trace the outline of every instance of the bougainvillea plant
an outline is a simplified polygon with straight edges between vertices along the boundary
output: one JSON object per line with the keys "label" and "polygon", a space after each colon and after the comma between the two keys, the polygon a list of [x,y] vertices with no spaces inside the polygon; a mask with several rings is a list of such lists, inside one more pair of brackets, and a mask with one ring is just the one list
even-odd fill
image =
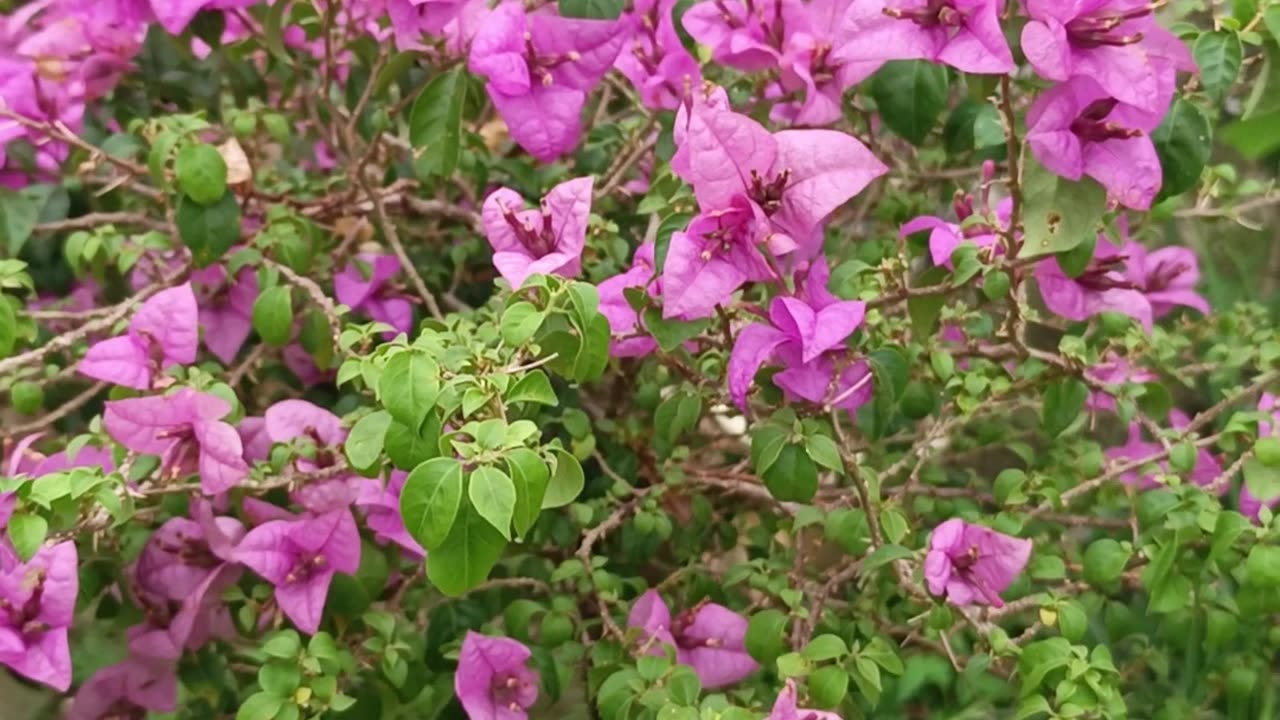
{"label": "bougainvillea plant", "polygon": [[1280,240],[1280,6],[1269,0],[1210,3],[1115,0],[0,0],[0,715],[6,719],[827,720],[834,718],[1270,718],[1280,716],[1280,525]]}

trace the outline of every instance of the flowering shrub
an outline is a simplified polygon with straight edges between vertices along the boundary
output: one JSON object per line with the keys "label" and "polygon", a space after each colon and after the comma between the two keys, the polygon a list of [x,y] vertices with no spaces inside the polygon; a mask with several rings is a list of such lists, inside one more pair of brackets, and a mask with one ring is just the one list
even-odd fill
{"label": "flowering shrub", "polygon": [[6,397],[0,504],[0,663],[14,679],[0,690],[5,718],[577,718],[689,720],[957,717],[1275,717],[1280,573],[1280,341],[1272,305],[1280,253],[1270,236],[1280,121],[1280,6],[1246,0],[1212,8],[1131,0],[532,0],[148,0],[36,0],[0,13],[0,385]]}

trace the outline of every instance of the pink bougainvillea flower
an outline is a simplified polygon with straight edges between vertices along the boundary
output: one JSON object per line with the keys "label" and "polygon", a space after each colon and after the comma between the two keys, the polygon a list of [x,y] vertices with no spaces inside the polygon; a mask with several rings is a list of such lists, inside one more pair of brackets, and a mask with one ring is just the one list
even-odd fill
{"label": "pink bougainvillea flower", "polygon": [[999,15],[1004,5],[1003,0],[870,0],[851,4],[844,20],[846,27],[841,30],[853,39],[834,51],[837,61],[862,63],[891,60],[920,59],[949,65],[964,72],[982,74],[1005,74],[1015,71],[1013,59],[999,22]]}
{"label": "pink bougainvillea flower", "polygon": [[177,700],[177,685],[176,668],[170,664],[135,658],[98,670],[77,692],[66,720],[106,720],[114,718],[146,717],[147,712],[168,713],[175,711]]}
{"label": "pink bougainvillea flower", "polygon": [[1150,251],[1137,242],[1130,241],[1124,245],[1123,251],[1127,257],[1125,275],[1149,300],[1155,319],[1168,314],[1177,306],[1189,307],[1207,315],[1211,309],[1206,299],[1195,290],[1200,273],[1196,254],[1188,248],[1169,246]]}
{"label": "pink bougainvillea flower", "polygon": [[316,517],[269,521],[250,530],[236,549],[236,558],[275,586],[275,598],[282,612],[303,632],[314,634],[318,629],[331,582],[336,573],[354,574],[358,568],[360,560],[360,538],[351,511],[344,509],[332,511]]}
{"label": "pink bougainvillea flower", "polygon": [[539,674],[526,666],[531,654],[529,649],[516,640],[503,637],[491,637],[468,631],[464,637],[455,678],[455,692],[470,720],[523,720],[528,717],[528,710],[536,701],[538,696]]}
{"label": "pink bougainvillea flower", "polygon": [[[300,457],[295,462],[297,469],[308,474],[337,467],[342,461],[341,448],[348,434],[340,418],[327,410],[303,400],[286,400],[277,403],[266,410],[264,417],[265,432],[272,443],[288,443],[302,437],[310,441],[309,457]],[[321,513],[346,508],[354,502],[360,491],[360,477],[349,474],[341,474],[327,481],[307,483],[293,492],[290,497],[301,506],[314,513]]]}
{"label": "pink bougainvillea flower", "polygon": [[163,371],[173,364],[187,365],[195,361],[198,342],[198,307],[190,282],[179,286],[161,291],[146,300],[130,321],[126,334],[93,344],[78,365],[79,372],[86,376],[139,390],[149,390]]}
{"label": "pink bougainvillea flower", "polygon": [[848,43],[861,42],[851,25],[843,22],[854,0],[813,0],[809,2],[788,1],[781,3],[783,38],[780,66],[780,89],[786,93],[803,92],[803,100],[776,103],[771,113],[772,119],[798,125],[817,126],[830,124],[843,117],[842,96],[846,90],[875,72],[883,64],[877,60],[865,62],[846,61],[837,56],[837,50]]}
{"label": "pink bougainvillea flower", "polygon": [[1159,123],[1161,116],[1120,102],[1111,96],[1089,77],[1077,77],[1047,90],[1039,96],[1028,111],[1026,140],[1037,160],[1052,172],[1075,182],[1085,174],[1098,181],[1119,204],[1135,209],[1144,210],[1149,208],[1162,183],[1161,165],[1149,134]]}
{"label": "pink bougainvillea flower", "polygon": [[256,274],[252,268],[242,268],[233,281],[229,278],[225,269],[220,265],[214,265],[193,272],[191,280],[199,308],[198,318],[202,331],[202,339],[209,351],[225,365],[231,365],[252,331],[252,310],[259,293]]}
{"label": "pink bougainvillea flower", "polygon": [[1123,313],[1138,320],[1149,332],[1153,322],[1152,308],[1148,298],[1125,277],[1127,259],[1105,236],[1099,235],[1091,262],[1079,276],[1073,278],[1066,275],[1054,256],[1050,256],[1039,262],[1034,272],[1043,300],[1050,311],[1069,320],[1082,321],[1106,311]]}
{"label": "pink bougainvillea flower", "polygon": [[826,216],[888,170],[858,139],[834,130],[786,130],[773,134],[750,117],[725,109],[712,101],[685,107],[675,123],[685,129],[676,140],[682,158],[671,165],[693,188],[698,204],[704,213],[741,207],[741,200],[749,201],[751,208],[769,219],[773,234],[787,235],[797,244],[819,229]]}
{"label": "pink bougainvillea flower", "polygon": [[637,312],[626,298],[625,290],[629,288],[644,288],[651,298],[661,296],[661,282],[655,276],[655,247],[653,243],[644,243],[635,251],[631,268],[596,285],[600,298],[599,309],[609,322],[612,334],[610,353],[613,357],[643,357],[657,349],[657,342],[640,331],[640,320]]}
{"label": "pink bougainvillea flower", "polygon": [[637,599],[628,616],[627,626],[641,629],[646,633],[645,642],[651,654],[664,654],[663,644],[675,649],[678,662],[694,668],[704,688],[711,689],[734,684],[758,670],[759,666],[745,650],[746,619],[724,606],[704,601],[672,618],[669,608],[657,592],[650,590]]}
{"label": "pink bougainvillea flower", "polygon": [[78,589],[77,551],[73,542],[65,542],[42,548],[27,562],[19,563],[0,572],[0,664],[29,679],[48,685],[64,693],[70,686],[72,669],[68,640],[68,629],[72,622]]}
{"label": "pink bougainvillea flower", "polygon": [[559,183],[544,197],[538,209],[524,209],[524,201],[518,193],[507,188],[500,188],[489,195],[483,203],[482,217],[486,235],[494,251],[493,262],[500,273],[514,289],[520,287],[531,274],[554,274],[571,277],[579,274],[591,206],[593,178],[589,176]]}
{"label": "pink bougainvillea flower", "polygon": [[1022,30],[1022,48],[1036,72],[1045,78],[1061,82],[1077,76],[1092,78],[1113,98],[1151,112],[1164,113],[1174,93],[1177,70],[1195,70],[1191,54],[1182,42],[1155,21],[1153,12],[1160,4],[1143,0],[1027,0],[1025,7],[1030,19]]}
{"label": "pink bougainvillea flower", "polygon": [[[1146,383],[1158,379],[1158,375],[1142,367],[1132,365],[1127,358],[1110,353],[1103,362],[1086,370],[1087,377],[1097,382],[1112,386],[1116,386],[1134,383]],[[1092,411],[1105,411],[1114,412],[1116,408],[1115,396],[1109,392],[1101,390],[1093,390],[1087,398],[1086,407]]]}
{"label": "pink bougainvillea flower", "polygon": [[783,6],[799,0],[764,0],[760,2],[737,0],[707,0],[691,7],[683,14],[682,25],[697,43],[712,49],[712,57],[717,63],[748,72],[764,71],[775,66],[779,58],[777,41],[781,32]]}
{"label": "pink bougainvillea flower", "polygon": [[[836,301],[821,307],[815,307],[798,298],[780,297],[774,299],[769,308],[770,324],[752,324],[738,334],[728,365],[729,393],[740,409],[746,410],[746,396],[760,367],[771,360],[780,361],[789,367],[774,379],[783,388],[811,400],[816,390],[808,388],[816,381],[822,385],[816,392],[819,401],[825,396],[832,379],[832,368],[815,364],[831,351],[842,347],[844,342],[861,324],[865,314],[865,303],[858,301]],[[854,391],[832,404],[842,408],[851,400],[865,402],[866,398]],[[869,379],[863,386],[868,394],[871,390]],[[790,376],[786,374],[789,370],[796,370]]]}
{"label": "pink bougainvillea flower", "polygon": [[269,457],[272,445],[272,441],[267,431],[264,417],[244,416],[238,424],[236,429],[241,438],[244,460],[249,463],[261,461],[266,461]]}
{"label": "pink bougainvillea flower", "polygon": [[979,525],[970,524],[958,519],[951,519],[936,527],[932,533],[924,568],[925,577],[931,594],[946,597],[948,601],[957,606],[978,605],[1004,606],[1000,595],[1026,566],[1032,549],[1032,541],[1009,536]]}
{"label": "pink bougainvillea flower", "polygon": [[[339,273],[334,277],[334,291],[338,301],[354,310],[363,311],[374,320],[391,326],[398,332],[409,333],[413,327],[413,307],[406,294],[390,282],[400,271],[400,263],[394,255],[361,253]],[[389,339],[396,335],[388,332]]]}
{"label": "pink bougainvillea flower", "polygon": [[905,237],[919,232],[930,231],[929,242],[930,254],[934,264],[951,268],[951,256],[959,245],[967,241],[982,249],[991,248],[998,254],[1004,249],[1000,242],[1000,233],[1006,230],[1010,219],[1012,208],[1011,198],[1005,198],[997,206],[994,218],[978,219],[965,223],[973,214],[970,197],[955,203],[957,218],[962,224],[949,222],[937,216],[919,216],[905,223],[900,230],[900,236]]}
{"label": "pink bougainvillea flower", "polygon": [[304,387],[312,387],[332,380],[336,374],[334,370],[321,369],[316,363],[314,357],[297,342],[292,342],[284,348],[281,354],[284,364],[297,378]]}
{"label": "pink bougainvillea flower", "polygon": [[770,713],[764,720],[841,720],[840,716],[834,713],[797,707],[797,693],[794,679],[788,678],[783,688],[779,693]]}
{"label": "pink bougainvillea flower", "polygon": [[[1141,423],[1133,422],[1129,426],[1126,444],[1106,449],[1105,455],[1110,461],[1127,462],[1163,455],[1164,446],[1158,442],[1144,440]],[[1189,480],[1203,488],[1208,488],[1222,473],[1222,465],[1206,448],[1200,448],[1197,453],[1196,463],[1189,474]],[[1163,486],[1155,474],[1144,474],[1142,468],[1133,468],[1118,476],[1121,481],[1144,490]],[[1184,429],[1191,421],[1181,410],[1170,410],[1169,421],[1173,429]],[[1163,459],[1152,463],[1159,468],[1162,474],[1170,474],[1168,459]],[[1212,489],[1220,495],[1227,491],[1226,483]]]}
{"label": "pink bougainvillea flower", "polygon": [[701,84],[701,73],[697,62],[685,49],[677,33],[673,19],[673,10],[677,4],[677,0],[639,0],[626,18],[630,23],[631,42],[617,55],[615,66],[635,87],[646,107],[657,109],[676,109],[685,88]]}
{"label": "pink bougainvillea flower", "polygon": [[420,560],[426,556],[425,551],[420,545],[408,532],[404,525],[400,509],[400,495],[409,473],[396,469],[390,475],[385,488],[380,480],[366,480],[361,484],[360,493],[354,504],[365,511],[365,525],[373,531],[377,540],[383,543],[394,543],[409,557]]}
{"label": "pink bougainvillea flower", "polygon": [[701,213],[692,220],[686,230],[673,232],[662,276],[663,317],[693,319],[710,316],[718,304],[726,303],[734,291],[747,282],[771,281],[776,277],[757,244],[769,234],[767,219],[760,210],[744,198],[738,197],[729,208]]}
{"label": "pink bougainvillea flower", "polygon": [[243,459],[243,449],[240,437],[235,428],[222,420],[233,410],[227,401],[215,395],[184,388],[170,395],[142,397],[108,402],[104,412],[104,426],[109,434],[129,450],[162,457],[162,465],[174,477],[193,472],[199,472],[203,492],[210,495],[222,493],[239,483],[248,474],[248,466]]}
{"label": "pink bougainvillea flower", "polygon": [[494,8],[473,37],[468,62],[471,71],[488,78],[487,93],[507,125],[512,138],[531,155],[546,163],[575,148],[582,133],[581,114],[587,94],[611,67],[627,38],[625,20],[612,21],[562,18],[549,5],[530,15],[518,0],[508,0]]}
{"label": "pink bougainvillea flower", "polygon": [[403,51],[427,49],[421,38],[426,34],[439,34],[446,26],[455,21],[459,14],[468,3],[464,0],[387,0],[386,9],[398,49]]}
{"label": "pink bougainvillea flower", "polygon": [[147,592],[171,599],[181,600],[192,596],[197,588],[208,576],[217,572],[225,565],[234,561],[235,546],[243,537],[246,531],[242,523],[233,517],[215,516],[207,502],[197,502],[193,508],[194,519],[179,517],[172,518],[155,531],[144,546],[135,565],[133,574],[137,585]]}

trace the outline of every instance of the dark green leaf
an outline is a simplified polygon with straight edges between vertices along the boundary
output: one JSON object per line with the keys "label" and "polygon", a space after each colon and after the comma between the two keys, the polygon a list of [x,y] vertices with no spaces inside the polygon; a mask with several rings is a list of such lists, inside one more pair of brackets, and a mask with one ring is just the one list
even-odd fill
{"label": "dark green leaf", "polygon": [[415,100],[410,115],[410,140],[419,158],[418,170],[428,175],[451,176],[458,164],[461,146],[462,117],[468,84],[464,68],[460,66],[455,69],[437,76],[428,84]]}
{"label": "dark green leaf", "polygon": [[1193,47],[1193,55],[1199,68],[1200,84],[1208,94],[1216,99],[1221,99],[1234,83],[1239,73],[1243,56],[1243,48],[1239,36],[1233,31],[1219,30],[1204,33],[1197,39]]}
{"label": "dark green leaf", "polygon": [[485,581],[489,573],[500,557],[506,544],[504,538],[494,527],[467,504],[463,504],[444,542],[427,554],[427,575],[431,582],[445,595],[458,596]]}
{"label": "dark green leaf", "polygon": [[763,475],[764,483],[774,498],[781,501],[810,502],[816,493],[818,482],[816,466],[801,445],[785,445],[777,459]]}
{"label": "dark green leaf", "polygon": [[767,609],[756,613],[750,617],[745,638],[745,647],[752,658],[763,665],[770,665],[786,650],[786,628],[789,621],[785,613],[775,609]]}
{"label": "dark green leaf", "polygon": [[1160,125],[1151,135],[1161,163],[1163,174],[1160,198],[1174,196],[1193,188],[1197,185],[1202,171],[1209,158],[1212,147],[1212,129],[1208,118],[1198,106],[1179,97],[1174,103]]}
{"label": "dark green leaf", "polygon": [[1023,154],[1027,164],[1023,172],[1023,190],[1025,201],[1023,220],[1025,233],[1020,257],[1029,257],[1071,250],[1092,235],[1096,235],[1098,222],[1106,207],[1106,190],[1093,179],[1084,177],[1074,183],[1057,175]]}
{"label": "dark green leaf", "polygon": [[808,682],[808,687],[813,706],[819,709],[831,709],[837,707],[844,699],[847,693],[850,678],[848,673],[843,667],[837,666],[821,667],[809,675]]}
{"label": "dark green leaf", "polygon": [[181,240],[192,252],[197,267],[206,267],[220,260],[233,245],[240,240],[241,224],[241,211],[233,193],[225,192],[220,199],[209,205],[203,205],[184,196],[178,200],[175,218]]}
{"label": "dark green leaf", "polygon": [[1072,379],[1064,379],[1052,383],[1045,389],[1042,413],[1042,425],[1046,433],[1053,437],[1058,436],[1071,426],[1083,410],[1085,401],[1088,395],[1088,389],[1082,382]]}
{"label": "dark green leaf", "polygon": [[687,341],[699,335],[706,330],[710,323],[706,318],[693,321],[685,321],[676,319],[668,320],[663,318],[661,310],[654,308],[648,308],[644,314],[644,326],[658,343],[664,352],[671,352]]}
{"label": "dark green leaf", "polygon": [[613,20],[619,17],[625,5],[625,0],[559,0],[558,6],[560,13],[564,17]]}
{"label": "dark green leaf", "polygon": [[897,134],[916,145],[920,145],[934,126],[947,103],[948,73],[945,67],[921,60],[898,60],[887,62],[870,80],[871,93],[885,125]]}

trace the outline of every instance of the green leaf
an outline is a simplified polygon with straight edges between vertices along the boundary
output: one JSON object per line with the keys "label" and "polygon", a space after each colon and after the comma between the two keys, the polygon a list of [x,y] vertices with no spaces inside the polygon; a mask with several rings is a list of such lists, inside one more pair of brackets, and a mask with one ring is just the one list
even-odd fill
{"label": "green leaf", "polygon": [[515,486],[516,498],[512,517],[517,535],[522,536],[533,526],[541,510],[550,479],[550,473],[546,465],[537,453],[527,448],[516,448],[507,455],[506,460],[511,479]]}
{"label": "green leaf", "polygon": [[0,243],[7,251],[10,257],[17,257],[33,231],[38,221],[41,203],[36,199],[25,193],[7,188],[0,187]]}
{"label": "green leaf", "polygon": [[583,490],[585,480],[582,468],[578,460],[571,454],[559,448],[553,448],[552,453],[555,459],[554,470],[541,505],[542,509],[550,509],[564,506],[576,500]]}
{"label": "green leaf", "polygon": [[509,345],[518,347],[522,345],[535,335],[546,318],[546,314],[528,302],[521,301],[513,304],[504,311],[501,319],[500,328],[503,341]]}
{"label": "green leaf", "polygon": [[1280,147],[1280,109],[1271,112],[1236,121],[1222,129],[1222,139],[1247,158],[1257,159],[1273,152]]}
{"label": "green leaf", "polygon": [[1088,626],[1088,620],[1084,608],[1074,601],[1066,601],[1057,606],[1057,623],[1063,637],[1073,642],[1078,642],[1083,638]]}
{"label": "green leaf", "polygon": [[300,669],[295,663],[289,662],[272,661],[264,665],[258,672],[258,681],[263,690],[277,696],[286,697],[292,694],[297,688],[302,679]]}
{"label": "green leaf", "polygon": [[906,669],[894,646],[882,638],[877,636],[870,641],[860,652],[862,656],[870,659],[886,671],[895,675],[902,675]]}
{"label": "green leaf", "polygon": [[844,468],[838,447],[835,441],[826,435],[816,433],[805,437],[805,451],[813,461],[833,471],[843,472]]}
{"label": "green leaf", "polygon": [[1193,188],[1198,184],[1201,173],[1210,156],[1212,148],[1212,128],[1208,118],[1198,106],[1179,97],[1174,103],[1159,126],[1151,135],[1161,163],[1163,174],[1162,185],[1159,198],[1175,196]]}
{"label": "green leaf", "polygon": [[802,657],[812,662],[819,662],[839,658],[847,655],[849,651],[847,646],[841,638],[832,634],[823,634],[815,637],[805,646],[801,652]]}
{"label": "green leaf", "polygon": [[427,554],[427,574],[430,581],[445,595],[458,596],[485,581],[489,573],[500,557],[506,544],[502,534],[468,505],[463,504],[447,538],[436,548]]}
{"label": "green leaf", "polygon": [[546,374],[541,369],[534,369],[526,374],[517,381],[505,395],[505,399],[508,404],[513,404],[517,402],[529,402],[552,406],[558,405],[558,399]]}
{"label": "green leaf", "polygon": [[264,342],[275,347],[282,347],[289,342],[294,321],[292,295],[289,288],[277,285],[268,288],[261,292],[254,304],[252,312],[252,325]]}
{"label": "green leaf", "polygon": [[857,657],[854,661],[851,676],[861,693],[873,707],[877,705],[882,692],[882,686],[880,677],[879,666],[864,657]]}
{"label": "green leaf", "polygon": [[426,86],[413,103],[409,123],[410,141],[418,158],[416,167],[421,174],[450,177],[458,165],[461,147],[462,118],[468,85],[467,77],[463,68],[459,66],[453,70],[438,75]]}
{"label": "green leaf", "polygon": [[1269,466],[1256,459],[1250,459],[1243,465],[1243,474],[1246,487],[1255,498],[1269,499],[1280,496],[1280,468]]}
{"label": "green leaf", "polygon": [[252,695],[241,705],[236,714],[236,720],[273,720],[287,699],[265,692],[260,692]]}
{"label": "green leaf", "polygon": [[837,707],[844,699],[848,690],[849,674],[843,667],[835,666],[821,667],[809,675],[807,684],[812,704],[819,709],[831,709]]}
{"label": "green leaf", "polygon": [[0,358],[7,357],[12,353],[17,342],[17,318],[13,307],[7,295],[0,293]]}
{"label": "green leaf", "polygon": [[296,658],[301,649],[301,642],[298,633],[290,628],[274,634],[263,646],[263,652],[272,658],[289,659]]}
{"label": "green leaf", "polygon": [[477,513],[497,529],[506,540],[510,540],[511,523],[516,501],[516,489],[512,480],[505,472],[490,466],[480,466],[473,471],[468,482],[468,495]]}
{"label": "green leaf", "polygon": [[625,5],[625,0],[559,0],[558,5],[561,16],[572,18],[602,19],[609,20],[618,19]]}
{"label": "green leaf", "polygon": [[764,483],[774,498],[781,501],[810,502],[816,494],[818,485],[817,469],[814,463],[800,445],[789,444],[783,448],[776,461],[763,475]]}
{"label": "green leaf", "polygon": [[378,462],[381,456],[387,431],[392,421],[388,412],[378,411],[364,417],[354,425],[345,442],[345,452],[351,466],[362,473],[373,468]]}
{"label": "green leaf", "polygon": [[1085,552],[1083,572],[1086,580],[1095,585],[1105,585],[1115,581],[1120,577],[1131,557],[1131,551],[1126,550],[1115,540],[1108,538],[1102,538],[1090,544]]}
{"label": "green leaf", "polygon": [[395,420],[415,430],[419,430],[434,407],[440,388],[438,367],[435,361],[420,352],[410,350],[401,352],[391,357],[384,368],[378,382],[378,396],[383,405]]}
{"label": "green leaf", "polygon": [[933,128],[947,104],[949,77],[945,67],[921,60],[897,60],[888,62],[870,79],[870,91],[884,123],[889,129],[915,145],[920,145]]}
{"label": "green leaf", "polygon": [[1074,423],[1083,410],[1088,394],[1088,388],[1082,382],[1072,379],[1064,379],[1049,384],[1044,393],[1044,404],[1042,410],[1042,426],[1045,432],[1052,437],[1060,435]]}
{"label": "green leaf", "polygon": [[757,475],[763,476],[777,460],[784,449],[787,445],[788,435],[787,431],[775,425],[763,424],[753,429],[751,433],[751,458],[753,467]]}
{"label": "green leaf", "polygon": [[661,310],[654,308],[648,308],[644,314],[644,326],[657,342],[664,352],[672,352],[687,341],[701,334],[709,327],[710,323],[709,319],[701,319],[693,321],[673,320],[663,319]]}
{"label": "green leaf", "polygon": [[227,167],[221,155],[214,146],[203,143],[190,143],[183,147],[177,155],[174,166],[175,176],[179,189],[190,199],[202,205],[209,206],[219,201],[227,191]]}
{"label": "green leaf", "polygon": [[1239,73],[1243,57],[1243,49],[1239,36],[1233,31],[1220,30],[1202,33],[1193,46],[1193,56],[1199,68],[1200,84],[1208,94],[1216,100],[1220,100],[1234,83]]}
{"label": "green leaf", "polygon": [[1245,562],[1245,572],[1248,584],[1255,587],[1270,589],[1280,587],[1280,548],[1258,544],[1254,546],[1250,551]]}
{"label": "green leaf", "polygon": [[424,549],[433,550],[445,542],[451,531],[458,515],[462,497],[463,471],[461,463],[453,458],[434,458],[423,463],[414,469],[405,480],[400,499],[401,514],[406,529]]}
{"label": "green leaf", "polygon": [[787,648],[785,635],[788,622],[787,615],[776,609],[765,609],[754,614],[750,617],[745,638],[745,648],[752,658],[763,665],[772,664]]}
{"label": "green leaf", "polygon": [[23,562],[29,561],[39,549],[46,539],[49,527],[45,518],[39,515],[20,513],[12,515],[8,522],[8,536],[14,550]]}
{"label": "green leaf", "polygon": [[1091,235],[1096,235],[1098,222],[1106,207],[1106,189],[1087,176],[1076,182],[1069,181],[1050,171],[1024,153],[1027,164],[1023,171],[1024,215],[1024,240],[1019,256],[1028,257],[1067,251],[1075,247]]}
{"label": "green leaf", "polygon": [[415,431],[407,426],[394,420],[389,424],[384,441],[385,451],[395,466],[403,470],[411,470],[427,460],[440,456],[439,443],[440,421],[438,415],[430,413],[421,431]]}
{"label": "green leaf", "polygon": [[233,193],[227,191],[214,203],[203,205],[185,196],[179,198],[175,215],[175,220],[181,240],[192,252],[196,267],[206,267],[220,260],[232,246],[240,240],[241,226],[241,210]]}

